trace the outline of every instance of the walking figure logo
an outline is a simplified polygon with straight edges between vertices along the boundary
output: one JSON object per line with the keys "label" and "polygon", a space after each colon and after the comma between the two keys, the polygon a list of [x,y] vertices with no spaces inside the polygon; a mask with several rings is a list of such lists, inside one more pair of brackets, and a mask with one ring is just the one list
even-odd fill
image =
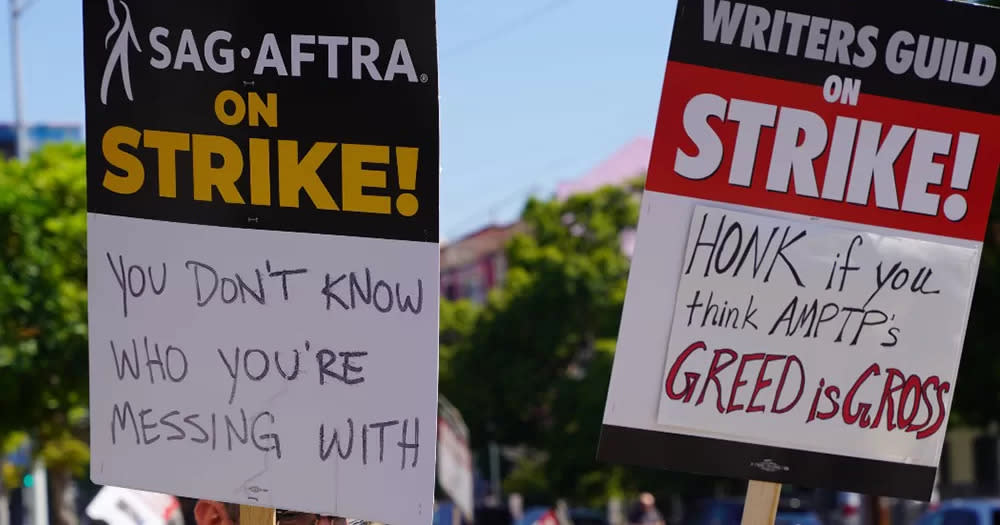
{"label": "walking figure logo", "polygon": [[124,10],[124,20],[120,20],[116,11],[115,0],[107,0],[108,9],[113,24],[105,39],[106,50],[114,37],[114,39],[104,71],[101,86],[101,101],[106,106],[108,90],[115,68],[119,68],[125,93],[129,101],[133,101],[128,62],[130,44],[134,46],[138,52],[142,52],[130,16],[130,11],[124,0],[117,0]]}

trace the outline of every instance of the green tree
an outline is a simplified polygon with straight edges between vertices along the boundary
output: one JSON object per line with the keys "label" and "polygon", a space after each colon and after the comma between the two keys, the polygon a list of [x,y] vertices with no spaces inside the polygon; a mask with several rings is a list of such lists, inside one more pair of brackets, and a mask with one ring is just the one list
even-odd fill
{"label": "green tree", "polygon": [[[503,287],[492,294],[479,314],[467,317],[473,328],[442,349],[442,390],[462,411],[471,431],[474,446],[482,450],[490,439],[508,445],[526,445],[527,451],[507,480],[509,487],[539,499],[561,494],[595,498],[617,490],[620,470],[596,463],[594,457],[627,278],[628,260],[621,248],[621,232],[637,225],[639,184],[624,188],[611,187],[563,201],[529,201],[521,217],[530,232],[514,237],[507,248],[507,276]],[[442,307],[442,327],[449,312],[450,307]]]}
{"label": "green tree", "polygon": [[693,475],[598,463],[596,454],[630,263],[622,250],[621,233],[637,226],[641,180],[625,188],[610,187],[562,201],[528,201],[521,218],[528,232],[512,239],[507,248],[507,279],[501,288],[492,292],[483,308],[445,303],[442,307],[441,391],[462,411],[468,425],[474,450],[485,451],[489,440],[504,444],[517,453],[513,467],[506,472],[504,489],[521,493],[527,503],[551,504],[555,497],[565,497],[581,504],[603,506],[609,496],[629,496],[646,489],[669,501],[668,495],[704,495],[720,485],[740,491],[746,484]]}
{"label": "green tree", "polygon": [[[81,474],[88,460],[88,448],[85,442],[88,371],[86,269],[86,200],[85,155],[83,146],[66,144],[47,147],[24,162],[0,160],[0,343],[0,444],[21,431],[31,437],[35,454],[45,460],[50,472],[52,493],[59,494],[74,474]],[[60,509],[61,500],[57,499],[54,520],[58,525],[76,522],[73,509]]]}
{"label": "green tree", "polygon": [[1000,354],[996,350],[1000,337],[1000,324],[996,321],[1000,313],[1000,187],[995,192],[981,258],[958,376],[949,424],[985,425],[997,421],[1000,414],[1000,390],[996,387],[1000,380]]}
{"label": "green tree", "polygon": [[463,348],[463,342],[467,341],[476,323],[480,310],[477,305],[469,301],[449,301],[442,298],[440,311],[439,366],[439,383],[453,385],[456,380],[454,376],[453,364],[456,354]]}

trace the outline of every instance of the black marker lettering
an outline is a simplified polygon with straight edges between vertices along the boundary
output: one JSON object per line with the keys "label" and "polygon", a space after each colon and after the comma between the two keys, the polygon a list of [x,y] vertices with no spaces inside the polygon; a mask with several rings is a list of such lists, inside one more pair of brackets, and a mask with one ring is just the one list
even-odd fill
{"label": "black marker lettering", "polygon": [[142,436],[143,444],[148,445],[154,443],[160,439],[160,435],[156,434],[151,440],[147,434],[147,430],[151,430],[157,428],[157,423],[147,424],[146,416],[153,411],[150,409],[144,409],[139,412],[139,418],[142,431]]}
{"label": "black marker lettering", "polygon": [[117,403],[113,405],[111,429],[112,444],[116,444],[116,422],[123,432],[126,430],[126,415],[131,422],[136,441],[136,445],[140,445],[140,436],[138,427],[133,410],[129,402],[125,402],[120,409]]}
{"label": "black marker lettering", "polygon": [[[204,307],[212,298],[215,294],[219,286],[219,277],[217,272],[212,267],[197,261],[189,260],[184,264],[188,269],[192,269],[196,286],[196,302],[199,307]],[[212,276],[212,285],[211,290],[205,297],[203,294],[201,279],[199,272],[199,268],[210,272]]]}
{"label": "black marker lettering", "polygon": [[197,443],[205,443],[209,441],[209,436],[205,429],[194,420],[201,416],[198,414],[191,414],[184,418],[183,421],[196,429],[202,434],[203,438],[196,438],[192,437],[191,440]]}
{"label": "black marker lettering", "polygon": [[230,364],[221,348],[217,350],[219,356],[222,360],[228,371],[233,381],[229,399],[229,403],[231,406],[234,400],[237,386],[237,380],[239,364],[239,357],[240,351],[237,346],[234,350],[234,359],[232,364]]}
{"label": "black marker lettering", "polygon": [[384,437],[384,428],[399,424],[398,420],[385,421],[387,422],[372,423],[368,425],[371,428],[377,428],[379,432],[379,463],[384,462],[384,446],[385,442]]}
{"label": "black marker lettering", "polygon": [[407,436],[408,420],[404,419],[402,427],[402,435],[400,440],[397,444],[401,449],[401,470],[404,470],[406,466],[406,452],[408,449],[413,450],[413,458],[411,468],[415,468],[418,461],[419,439],[419,419],[415,417],[413,421],[414,431],[413,442],[407,442]]}
{"label": "black marker lettering", "polygon": [[118,354],[113,341],[110,341],[111,350],[118,378],[120,381],[124,378],[127,368],[129,373],[134,379],[138,380],[140,376],[139,362],[136,343],[135,339],[132,340],[133,350],[133,358],[130,360],[126,350],[121,350],[121,360],[118,359]]}
{"label": "black marker lettering", "polygon": [[186,436],[186,434],[181,427],[171,422],[170,419],[180,414],[180,412],[176,410],[172,410],[160,418],[159,423],[164,426],[170,427],[176,433],[166,437],[166,441],[183,440]]}
{"label": "black marker lettering", "polygon": [[325,437],[325,425],[320,424],[320,457],[323,462],[329,458],[335,443],[337,447],[337,452],[341,459],[347,459],[351,454],[353,448],[354,434],[354,424],[352,419],[348,417],[347,422],[348,427],[346,451],[341,448],[341,440],[337,428],[333,428],[333,433],[329,446],[324,449]]}
{"label": "black marker lettering", "polygon": [[106,252],[106,256],[113,273],[121,289],[123,312],[123,316],[127,318],[128,314],[127,293],[127,289],[125,281],[125,272],[123,256],[118,256],[119,264],[117,269],[109,252]]}
{"label": "black marker lettering", "polygon": [[248,441],[249,437],[248,424],[246,414],[244,409],[240,409],[240,412],[242,424],[242,436],[237,428],[233,423],[229,415],[225,415],[224,418],[226,426],[228,451],[232,451],[233,443],[232,439],[235,432],[236,435],[236,439],[241,443],[245,445]]}

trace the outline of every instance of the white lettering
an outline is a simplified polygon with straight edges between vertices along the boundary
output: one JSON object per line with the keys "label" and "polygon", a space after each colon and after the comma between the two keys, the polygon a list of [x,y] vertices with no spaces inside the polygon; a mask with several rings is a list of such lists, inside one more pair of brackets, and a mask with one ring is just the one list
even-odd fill
{"label": "white lettering", "polygon": [[692,98],[685,108],[683,119],[684,128],[698,150],[698,154],[693,157],[686,154],[682,149],[678,148],[674,169],[680,175],[688,179],[697,180],[704,179],[714,174],[720,166],[723,154],[723,146],[720,139],[708,122],[708,118],[713,116],[722,119],[726,113],[727,103],[725,99],[713,94],[699,94]]}
{"label": "white lettering", "polygon": [[292,76],[297,77],[301,75],[301,64],[305,62],[313,62],[315,57],[313,53],[302,50],[302,44],[316,44],[316,37],[313,35],[305,35],[293,34],[291,37],[291,68]]}
{"label": "white lettering", "polygon": [[162,40],[169,36],[169,29],[162,27],[155,27],[150,31],[149,38],[150,46],[161,56],[158,58],[153,57],[150,61],[151,66],[160,70],[168,68],[172,62],[172,55],[169,47]]}
{"label": "white lettering", "polygon": [[195,70],[200,72],[204,70],[202,62],[198,52],[198,47],[195,41],[192,31],[189,29],[184,29],[182,33],[179,46],[173,68],[177,70],[183,69],[184,64],[191,64]]}
{"label": "white lettering", "polygon": [[893,125],[879,147],[882,126],[880,122],[862,121],[860,128],[858,141],[853,162],[848,190],[847,201],[856,204],[867,205],[872,186],[874,183],[876,205],[882,209],[899,209],[895,179],[894,164],[914,132],[913,128]]}
{"label": "white lettering", "polygon": [[746,17],[740,45],[745,48],[753,47],[758,50],[762,51],[766,50],[765,41],[765,32],[769,25],[771,20],[770,13],[765,9],[761,7],[750,5],[746,11]]}
{"label": "white lettering", "polygon": [[254,75],[260,75],[268,68],[273,68],[279,76],[287,76],[288,73],[275,37],[274,33],[267,33],[264,37],[258,55],[254,71]]}
{"label": "white lettering", "polygon": [[730,184],[739,186],[750,187],[756,159],[761,128],[774,126],[777,110],[777,106],[735,99],[730,102],[727,120],[739,122],[732,164],[729,179]]}
{"label": "white lettering", "polygon": [[[790,179],[794,176],[795,194],[813,197],[819,197],[813,163],[825,150],[828,132],[824,120],[813,112],[784,107],[780,111],[772,156],[767,181],[767,189],[772,191],[787,192]],[[800,132],[803,136],[802,143],[798,144]]]}
{"label": "white lettering", "polygon": [[853,62],[854,67],[867,68],[874,64],[877,59],[877,52],[875,44],[879,31],[877,27],[868,25],[861,28],[858,32],[858,38],[857,43],[863,53],[854,55]]}
{"label": "white lettering", "polygon": [[996,70],[996,53],[992,48],[980,44],[976,44],[973,49],[972,57],[969,61],[967,70],[964,66],[965,64],[965,53],[963,52],[961,61],[955,60],[955,70],[952,76],[954,82],[982,88],[991,82]]}
{"label": "white lettering", "polygon": [[913,35],[903,29],[891,36],[887,46],[886,63],[888,70],[895,74],[903,74],[911,67],[914,54],[912,50],[906,49],[903,46],[912,46],[915,42]]}
{"label": "white lettering", "polygon": [[822,198],[826,200],[843,201],[851,157],[857,131],[858,121],[853,118],[838,116],[835,124],[822,191]]}
{"label": "white lettering", "polygon": [[704,13],[703,38],[707,41],[719,41],[719,33],[721,28],[721,42],[728,45],[733,43],[734,39],[745,9],[747,5],[740,3],[736,3],[734,8],[728,0],[721,0],[716,9],[714,0],[704,0]]}
{"label": "white lettering", "polygon": [[349,44],[349,38],[341,36],[319,36],[317,39],[319,44],[327,47],[328,67],[328,77],[334,79],[338,79],[338,55],[340,46],[345,46]]}
{"label": "white lettering", "polygon": [[375,62],[379,55],[379,46],[377,42],[370,38],[356,37],[352,39],[352,79],[360,79],[362,66],[366,69],[370,77],[375,80],[381,80],[381,77],[376,67]]}
{"label": "white lettering", "polygon": [[389,81],[393,80],[396,74],[404,74],[410,82],[415,82],[418,80],[406,42],[402,39],[397,39],[394,44],[386,71],[385,70],[384,80]]}
{"label": "white lettering", "polygon": [[952,136],[946,133],[924,130],[918,130],[915,134],[913,149],[902,202],[902,210],[932,216],[937,214],[940,199],[939,195],[927,193],[928,184],[941,184],[945,167],[939,163],[934,162],[935,155],[947,155],[950,150]]}
{"label": "white lettering", "polygon": [[[230,32],[218,30],[211,33],[205,41],[204,49],[205,59],[211,69],[217,73],[229,73],[235,70],[235,62],[233,49],[227,48],[216,48],[216,43],[221,42],[230,43],[232,36]],[[221,59],[221,61],[216,61],[216,51]]]}
{"label": "white lettering", "polygon": [[811,19],[804,55],[807,58],[814,60],[824,60],[824,45],[828,36],[826,32],[829,29],[831,21],[826,18],[813,16]]}

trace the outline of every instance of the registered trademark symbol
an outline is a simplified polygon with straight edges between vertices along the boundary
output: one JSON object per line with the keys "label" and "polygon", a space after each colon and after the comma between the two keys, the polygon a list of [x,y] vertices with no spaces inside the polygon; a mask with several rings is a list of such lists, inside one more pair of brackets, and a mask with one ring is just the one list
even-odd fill
{"label": "registered trademark symbol", "polygon": [[428,75],[426,74],[421,74],[419,77],[420,82],[423,83],[427,83],[429,79]]}

